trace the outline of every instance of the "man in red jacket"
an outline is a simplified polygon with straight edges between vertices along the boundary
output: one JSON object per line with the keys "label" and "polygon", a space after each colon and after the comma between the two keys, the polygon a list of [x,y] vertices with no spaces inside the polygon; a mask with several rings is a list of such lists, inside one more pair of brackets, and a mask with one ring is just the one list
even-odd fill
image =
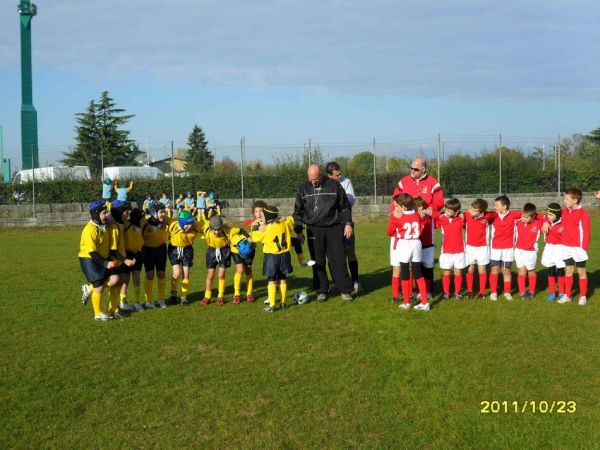
{"label": "man in red jacket", "polygon": [[[414,197],[420,197],[424,199],[427,205],[429,215],[434,211],[439,211],[444,205],[444,194],[441,186],[437,180],[428,174],[427,169],[427,162],[425,158],[419,156],[412,161],[410,169],[410,175],[405,176],[399,181],[394,190],[392,196],[402,193],[406,193]],[[393,203],[392,201],[391,212],[393,209]]]}

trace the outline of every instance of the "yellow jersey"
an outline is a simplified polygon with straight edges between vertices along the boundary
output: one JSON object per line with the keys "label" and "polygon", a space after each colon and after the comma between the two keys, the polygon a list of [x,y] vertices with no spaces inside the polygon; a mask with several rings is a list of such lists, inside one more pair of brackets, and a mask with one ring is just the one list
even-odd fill
{"label": "yellow jersey", "polygon": [[231,246],[231,253],[240,254],[236,246],[238,242],[250,236],[245,229],[236,227],[231,227],[229,231],[228,235]]}
{"label": "yellow jersey", "polygon": [[125,240],[123,230],[123,225],[117,223],[113,223],[109,225],[108,224],[107,228],[110,234],[110,250],[118,252],[121,256],[125,257],[126,254],[125,249]]}
{"label": "yellow jersey", "polygon": [[93,221],[89,221],[84,228],[81,235],[79,257],[82,258],[91,258],[90,253],[92,252],[96,252],[105,259],[108,259],[111,248],[110,230],[105,226],[96,225]]}
{"label": "yellow jersey", "polygon": [[231,234],[231,228],[225,224],[223,227],[220,234],[217,237],[210,228],[209,221],[204,221],[202,225],[202,233],[204,234],[208,247],[215,248],[224,248],[230,245],[229,235]]}
{"label": "yellow jersey", "polygon": [[125,246],[125,251],[132,253],[136,253],[140,250],[144,243],[143,238],[141,234],[141,228],[137,228],[128,222],[125,222],[124,232]]}
{"label": "yellow jersey", "polygon": [[197,235],[199,231],[198,227],[199,227],[198,223],[194,221],[193,226],[189,232],[185,232],[180,226],[177,219],[171,219],[169,223],[168,228],[170,242],[173,246],[180,247],[185,247],[193,245]]}
{"label": "yellow jersey", "polygon": [[285,218],[280,218],[273,222],[266,225],[265,231],[256,230],[251,232],[252,241],[256,243],[263,243],[263,252],[266,254],[282,254],[290,251],[292,234],[293,232],[294,220],[292,216],[289,216]]}
{"label": "yellow jersey", "polygon": [[158,247],[165,243],[169,235],[167,224],[162,224],[154,225],[150,223],[146,223],[142,231],[142,235],[144,242],[144,246],[149,247]]}

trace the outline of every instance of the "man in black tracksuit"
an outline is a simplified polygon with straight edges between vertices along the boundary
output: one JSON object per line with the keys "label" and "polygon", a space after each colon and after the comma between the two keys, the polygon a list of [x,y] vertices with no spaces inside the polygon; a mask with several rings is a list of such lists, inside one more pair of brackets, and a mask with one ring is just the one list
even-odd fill
{"label": "man in black tracksuit", "polygon": [[352,226],[351,207],[347,199],[345,191],[339,182],[330,178],[322,176],[318,165],[314,164],[308,167],[308,180],[301,185],[297,195],[294,210],[295,231],[302,243],[303,237],[303,224],[307,226],[308,247],[311,257],[315,262],[313,269],[313,286],[317,294],[317,300],[326,301],[329,286],[326,269],[326,259],[328,259],[332,277],[344,300],[352,301],[352,283],[347,271],[344,237],[348,238],[352,236]]}

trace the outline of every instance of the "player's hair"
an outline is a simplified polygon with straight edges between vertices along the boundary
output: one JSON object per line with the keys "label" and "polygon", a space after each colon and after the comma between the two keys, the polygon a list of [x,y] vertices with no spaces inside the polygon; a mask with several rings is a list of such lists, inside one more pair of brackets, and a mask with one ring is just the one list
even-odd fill
{"label": "player's hair", "polygon": [[522,211],[525,214],[530,215],[534,215],[537,213],[537,209],[535,205],[531,203],[525,203]]}
{"label": "player's hair", "polygon": [[425,201],[422,197],[418,196],[418,197],[413,198],[414,203],[416,208],[426,208],[427,206],[426,202]]}
{"label": "player's hair", "polygon": [[340,167],[338,163],[334,161],[330,162],[328,162],[325,166],[325,171],[328,175],[332,175],[334,171],[340,171]]}
{"label": "player's hair", "polygon": [[487,209],[488,207],[488,203],[485,199],[477,198],[479,199],[475,199],[471,204],[471,207],[480,212],[480,213],[484,213]]}
{"label": "player's hair", "polygon": [[582,198],[582,193],[578,188],[572,187],[568,189],[565,192],[566,195],[569,195],[575,199],[576,199],[578,204],[581,202]]}
{"label": "player's hair", "polygon": [[415,203],[412,197],[408,194],[404,193],[400,193],[393,197],[394,201],[398,204],[403,206],[404,207],[409,210],[411,210],[415,209]]}
{"label": "player's hair", "polygon": [[445,201],[445,208],[448,209],[455,211],[459,211],[461,207],[461,204],[459,200],[455,198],[450,198]]}
{"label": "player's hair", "polygon": [[267,207],[267,203],[261,200],[256,200],[252,205],[251,212],[252,210],[252,214],[254,214],[256,208],[261,208],[264,210],[265,207]]}
{"label": "player's hair", "polygon": [[502,195],[495,198],[495,202],[498,202],[507,208],[510,208],[510,201],[508,197],[504,195]]}

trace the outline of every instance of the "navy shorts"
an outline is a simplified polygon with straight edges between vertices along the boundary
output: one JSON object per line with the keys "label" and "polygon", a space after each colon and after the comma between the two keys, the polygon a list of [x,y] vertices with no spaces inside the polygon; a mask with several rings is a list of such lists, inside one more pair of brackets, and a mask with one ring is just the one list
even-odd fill
{"label": "navy shorts", "polygon": [[125,271],[126,273],[134,271],[141,271],[143,267],[143,262],[144,260],[143,255],[141,251],[137,251],[139,252],[126,252],[126,258],[129,259],[135,259],[135,262],[136,261],[134,265],[130,267],[125,266],[127,270]]}
{"label": "navy shorts", "polygon": [[285,279],[287,275],[293,272],[293,267],[291,261],[290,252],[279,254],[264,254],[263,267],[263,275],[271,279]]}
{"label": "navy shorts", "polygon": [[237,253],[232,252],[232,257],[233,259],[235,264],[244,264],[249,267],[251,267],[255,256],[255,250],[253,249],[251,253],[248,257],[244,258],[243,258]]}
{"label": "navy shorts", "polygon": [[143,255],[143,264],[145,269],[147,273],[155,270],[160,272],[164,272],[166,268],[167,255],[166,244],[163,244],[157,247],[149,247],[143,246],[141,250]]}
{"label": "navy shorts", "polygon": [[230,267],[231,261],[231,251],[228,246],[223,248],[217,249],[210,247],[207,248],[206,253],[206,267],[209,269],[213,269],[217,267],[224,268]]}
{"label": "navy shorts", "polygon": [[169,244],[168,249],[168,254],[170,262],[172,266],[179,265],[186,267],[192,267],[193,265],[194,250],[192,246],[179,247]]}
{"label": "navy shorts", "polygon": [[108,270],[101,264],[96,263],[90,258],[79,258],[80,262],[80,266],[88,282],[92,284],[94,287],[98,287],[102,285],[104,281],[108,278],[109,274]]}

